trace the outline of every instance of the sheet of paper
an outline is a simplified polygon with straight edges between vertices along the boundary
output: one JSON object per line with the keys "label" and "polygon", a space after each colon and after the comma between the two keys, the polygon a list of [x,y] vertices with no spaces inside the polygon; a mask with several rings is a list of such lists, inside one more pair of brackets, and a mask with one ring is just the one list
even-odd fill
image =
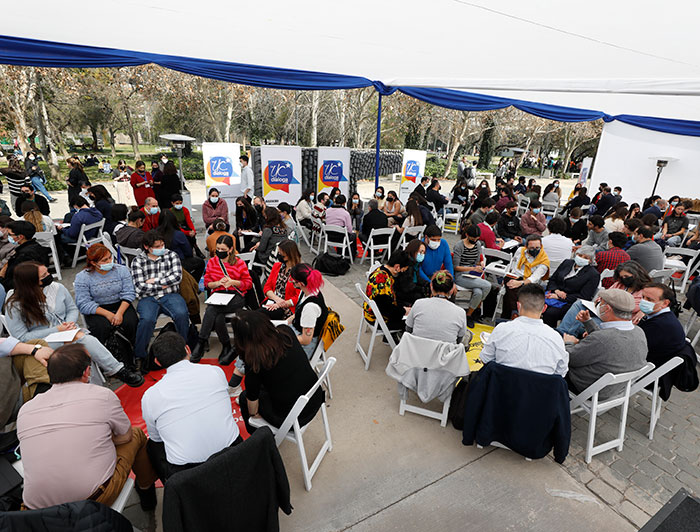
{"label": "sheet of paper", "polygon": [[255,232],[249,231],[241,231],[241,235],[244,236],[260,236],[260,234]]}
{"label": "sheet of paper", "polygon": [[585,300],[581,300],[581,302],[586,309],[587,310],[593,315],[597,316],[595,303],[592,301]]}
{"label": "sheet of paper", "polygon": [[285,320],[271,320],[271,323],[276,327],[282,325],[288,325],[287,321]]}
{"label": "sheet of paper", "polygon": [[231,294],[215,292],[205,301],[206,304],[215,305],[227,305],[231,301],[235,294]]}
{"label": "sheet of paper", "polygon": [[516,240],[510,240],[503,245],[501,249],[504,250],[511,249],[511,248],[519,246],[521,244]]}
{"label": "sheet of paper", "polygon": [[53,333],[45,337],[44,339],[47,343],[58,342],[71,342],[75,337],[80,330],[79,328],[74,328],[76,329],[72,329],[60,332]]}

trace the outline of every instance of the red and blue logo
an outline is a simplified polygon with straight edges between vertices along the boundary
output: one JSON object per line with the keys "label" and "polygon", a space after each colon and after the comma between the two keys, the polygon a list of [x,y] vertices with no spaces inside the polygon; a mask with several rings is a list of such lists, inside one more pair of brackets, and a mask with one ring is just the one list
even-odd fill
{"label": "red and blue logo", "polygon": [[228,185],[231,185],[231,180],[236,174],[234,170],[233,163],[230,157],[219,156],[215,156],[210,158],[206,169],[208,177],[217,182]]}
{"label": "red and blue logo", "polygon": [[274,190],[277,190],[289,193],[289,185],[299,184],[300,182],[293,177],[294,169],[291,161],[281,160],[270,160],[264,171],[264,179],[263,186],[265,195]]}
{"label": "red and blue logo", "polygon": [[404,167],[403,175],[406,180],[411,181],[415,183],[417,178],[421,177],[420,174],[420,165],[417,161],[413,160],[407,160],[407,161]]}
{"label": "red and blue logo", "polygon": [[323,163],[319,169],[318,176],[318,186],[319,190],[325,187],[339,187],[341,182],[346,182],[348,181],[347,177],[343,175],[343,165],[342,161],[336,160],[324,160]]}

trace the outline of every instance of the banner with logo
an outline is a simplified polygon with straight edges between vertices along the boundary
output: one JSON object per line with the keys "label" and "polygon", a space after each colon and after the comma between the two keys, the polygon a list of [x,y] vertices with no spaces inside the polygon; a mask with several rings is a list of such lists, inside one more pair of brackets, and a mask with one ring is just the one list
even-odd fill
{"label": "banner with logo", "polygon": [[403,157],[401,182],[399,196],[401,201],[404,205],[415,188],[419,184],[421,179],[424,175],[426,159],[426,152],[422,150],[405,149]]}
{"label": "banner with logo", "polygon": [[350,148],[328,147],[318,147],[318,167],[317,194],[323,192],[330,193],[333,187],[338,187],[343,195],[349,200],[350,166]]}
{"label": "banner with logo", "polygon": [[585,157],[582,161],[578,182],[580,184],[586,187],[586,182],[589,176],[593,161],[593,157]]}
{"label": "banner with logo", "polygon": [[263,195],[266,202],[269,206],[275,206],[282,202],[287,202],[292,206],[296,205],[302,194],[301,185],[302,177],[301,148],[297,146],[261,146],[260,150],[263,181]]}
{"label": "banner with logo", "polygon": [[240,197],[241,167],[239,158],[241,154],[239,143],[232,143],[204,142],[202,146],[203,160],[205,176],[205,184],[207,191],[211,188],[217,188],[220,192],[221,196],[229,198]]}

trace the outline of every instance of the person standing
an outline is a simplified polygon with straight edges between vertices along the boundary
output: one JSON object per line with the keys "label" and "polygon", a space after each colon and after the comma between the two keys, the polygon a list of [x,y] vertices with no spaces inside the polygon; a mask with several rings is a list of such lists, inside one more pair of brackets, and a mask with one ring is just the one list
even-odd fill
{"label": "person standing", "polygon": [[[10,195],[10,201],[11,205],[16,207],[18,199],[22,196],[21,187],[30,184],[30,180],[18,159],[11,155],[8,160],[8,167],[0,169],[0,173],[6,177],[8,184]],[[69,189],[69,196],[70,194],[70,187]]]}
{"label": "person standing", "polygon": [[241,183],[240,187],[242,196],[246,196],[251,202],[255,194],[254,187],[254,175],[252,170],[249,165],[249,158],[246,154],[240,156],[240,162],[242,170],[241,173]]}
{"label": "person standing", "polygon": [[146,199],[150,197],[155,198],[155,195],[153,189],[154,182],[150,173],[146,171],[146,167],[144,161],[137,161],[135,165],[135,171],[131,177],[130,182],[134,192],[134,196],[138,207],[140,208],[144,206]]}

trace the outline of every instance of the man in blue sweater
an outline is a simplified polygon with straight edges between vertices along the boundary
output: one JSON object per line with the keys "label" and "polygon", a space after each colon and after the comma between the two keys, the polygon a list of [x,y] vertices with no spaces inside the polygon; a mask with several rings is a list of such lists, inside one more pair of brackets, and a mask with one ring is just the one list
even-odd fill
{"label": "man in blue sweater", "polygon": [[435,225],[430,225],[425,231],[425,239],[426,247],[425,258],[421,264],[420,275],[424,280],[430,281],[434,273],[440,270],[446,270],[454,277],[454,271],[451,253],[448,242],[442,239],[442,231]]}
{"label": "man in blue sweater", "polygon": [[648,348],[647,361],[654,363],[657,368],[678,354],[685,346],[685,335],[683,327],[679,320],[670,310],[670,306],[675,299],[675,292],[668,286],[661,283],[652,283],[643,288],[643,298],[639,304],[640,310],[646,315],[638,324],[645,334]]}
{"label": "man in blue sweater", "polygon": [[[94,207],[90,207],[86,199],[81,196],[77,196],[72,204],[76,208],[76,212],[72,215],[70,226],[61,232],[61,238],[64,243],[68,244],[72,244],[76,243],[81,230],[81,226],[96,223],[103,219],[102,213]],[[93,229],[84,234],[88,238],[95,238],[98,229]]]}

